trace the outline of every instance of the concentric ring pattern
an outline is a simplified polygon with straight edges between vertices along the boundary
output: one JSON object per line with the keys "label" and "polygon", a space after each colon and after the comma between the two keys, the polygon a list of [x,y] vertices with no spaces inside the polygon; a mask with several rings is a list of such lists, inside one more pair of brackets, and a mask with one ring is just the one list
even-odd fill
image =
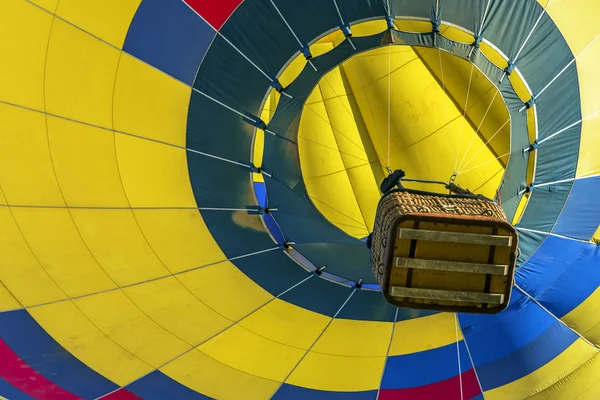
{"label": "concentric ring pattern", "polygon": [[[0,5],[0,387],[0,398],[13,399],[229,399],[600,399],[600,213],[597,197],[600,192],[600,81],[597,67],[600,63],[600,7],[595,0],[432,0],[1,0]],[[478,316],[396,310],[386,304],[369,274],[368,251],[362,241],[344,233],[319,212],[308,195],[298,153],[298,130],[303,107],[322,76],[354,55],[389,45],[436,49],[467,60],[495,83],[510,116],[510,155],[498,194],[520,233],[521,258],[509,309],[495,316]],[[369,20],[383,24],[383,30],[333,41],[329,49],[305,60],[318,41],[339,30],[343,34]],[[468,44],[449,34],[449,29],[472,34]],[[427,28],[406,32],[405,21]],[[283,79],[288,68],[297,69],[293,79]]]}

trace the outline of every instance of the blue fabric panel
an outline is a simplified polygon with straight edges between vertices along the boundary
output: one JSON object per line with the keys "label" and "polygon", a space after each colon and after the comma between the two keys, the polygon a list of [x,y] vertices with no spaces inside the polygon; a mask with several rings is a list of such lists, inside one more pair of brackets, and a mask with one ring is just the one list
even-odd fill
{"label": "blue fabric panel", "polygon": [[496,1],[492,1],[490,7],[484,32],[484,37],[490,41],[512,60],[515,56],[533,27],[539,16],[543,10],[536,0],[522,0],[517,2]]}
{"label": "blue fabric panel", "polygon": [[314,207],[310,200],[303,183],[299,183],[293,190],[272,178],[265,177],[269,197],[270,207],[279,209],[276,215],[277,222],[288,240],[299,244],[304,243],[336,243],[357,244],[366,249],[363,242],[348,235],[332,224]]}
{"label": "blue fabric panel", "polygon": [[[377,390],[358,392],[339,392],[323,391],[296,386],[284,383],[272,398],[275,400],[304,400],[308,399],[315,400],[375,400],[377,397]],[[314,379],[326,379],[326,377],[320,377],[318,376]]]}
{"label": "blue fabric panel", "polygon": [[594,292],[600,287],[600,252],[600,246],[593,244],[586,244],[585,248],[567,271],[542,295],[539,298],[540,303],[560,318],[568,313],[578,306]]}
{"label": "blue fabric panel", "polygon": [[363,290],[358,290],[342,310],[338,316],[338,318],[344,319],[361,320],[367,320],[390,322],[394,322],[396,308],[388,304],[385,300],[381,292],[377,291]]}
{"label": "blue fabric panel", "polygon": [[195,150],[250,165],[252,140],[255,128],[242,117],[199,93],[192,90],[188,114],[186,148]]}
{"label": "blue fabric panel", "polygon": [[313,0],[292,1],[286,0],[273,0],[303,44],[310,43],[316,38],[333,29],[339,29],[341,22],[335,9],[333,1]]}
{"label": "blue fabric panel", "polygon": [[519,225],[525,228],[546,232],[550,232],[556,222],[565,203],[573,182],[566,182],[558,184],[536,188],[532,193],[526,209]]}
{"label": "blue fabric panel", "polygon": [[[467,29],[475,33],[479,31],[486,7],[488,1],[472,0],[445,0],[441,2],[442,10],[441,19]],[[431,4],[427,4],[428,2],[424,1],[418,3],[424,3],[428,5],[431,11]]]}
{"label": "blue fabric panel", "polygon": [[296,244],[294,247],[316,266],[327,266],[326,272],[341,276],[356,282],[362,278],[364,283],[375,283],[377,282],[371,270],[370,261],[370,254],[369,250],[363,242],[356,240],[356,244],[318,243]]}
{"label": "blue fabric panel", "polygon": [[[269,180],[278,182],[289,189],[299,185],[303,187],[303,183],[299,183],[301,180],[301,172],[300,168],[298,148],[297,144],[282,138],[267,134],[265,137],[265,146],[263,160],[263,169],[273,178],[265,177],[265,181],[267,185],[269,196],[272,196]],[[272,207],[276,207],[273,204],[274,199],[270,197]]]}
{"label": "blue fabric panel", "polygon": [[276,297],[309,276],[309,272],[304,269],[287,256],[280,249],[275,251],[267,252],[250,257],[247,257],[232,261],[241,271],[263,288]]}
{"label": "blue fabric panel", "polygon": [[266,231],[262,222],[260,215],[236,211],[235,212],[221,211],[201,211],[202,216],[213,237],[227,257],[230,258],[277,247]]}
{"label": "blue fabric panel", "polygon": [[267,228],[278,244],[282,244],[286,242],[285,236],[281,230],[274,217],[270,214],[266,214],[262,216]]}
{"label": "blue fabric panel", "polygon": [[182,1],[144,0],[140,5],[130,25],[123,48],[124,51],[161,70],[187,84],[192,85],[201,62],[215,35],[215,31]]}
{"label": "blue fabric panel", "polygon": [[270,87],[271,81],[266,77],[219,35],[214,40],[199,70],[198,74],[193,87],[242,113],[250,113],[257,116],[264,97]]}
{"label": "blue fabric panel", "polygon": [[[429,385],[452,378],[458,375],[458,359],[456,342],[442,347],[415,353],[388,357],[387,363],[385,368],[381,386],[382,389],[403,389]],[[471,363],[463,340],[459,341],[460,355],[460,365],[463,372],[472,369]]]}
{"label": "blue fabric panel", "polygon": [[391,14],[398,17],[406,16],[426,18],[430,17],[433,2],[427,1],[399,0],[390,0],[389,3],[392,11]]}
{"label": "blue fabric panel", "polygon": [[250,170],[247,168],[210,157],[188,151],[187,155],[188,167],[193,191],[198,207],[203,208],[229,208],[244,209],[247,207],[252,206],[256,208],[257,202],[252,189]]}
{"label": "blue fabric panel", "polygon": [[481,392],[480,394],[470,399],[471,400],[485,400],[485,398],[483,394]]}
{"label": "blue fabric panel", "polygon": [[594,177],[592,178],[578,179],[574,183],[564,208],[554,228],[553,232],[559,234],[584,240],[590,240],[600,225],[600,204],[598,200],[598,195],[600,192],[600,177]]}
{"label": "blue fabric panel", "polygon": [[581,120],[581,106],[579,98],[580,94],[576,63],[572,63],[539,97],[536,103],[536,107],[538,118],[538,137],[542,139],[580,120]]}
{"label": "blue fabric panel", "polygon": [[[460,314],[459,318],[463,332],[469,346],[474,363],[478,370],[480,366],[500,360],[512,354],[541,337],[557,321],[517,290],[513,289],[510,307],[501,313],[492,315],[472,315]],[[490,347],[490,343],[495,344]]]}
{"label": "blue fabric panel", "polygon": [[346,287],[320,278],[316,279],[314,278],[307,281],[301,285],[280,297],[281,299],[318,313],[333,317],[355,288]]}
{"label": "blue fabric panel", "polygon": [[94,371],[62,347],[24,310],[0,313],[0,337],[22,360],[47,379],[67,391],[87,399],[94,399],[117,389],[118,386]]}
{"label": "blue fabric panel", "polygon": [[260,207],[267,208],[268,206],[266,186],[264,182],[254,182],[253,184],[255,193],[258,201],[258,204]]}
{"label": "blue fabric panel", "polygon": [[585,243],[560,238],[552,236],[548,236],[527,262],[519,269],[515,275],[516,282],[520,287],[532,296],[536,298],[548,289],[569,268],[587,246]]}
{"label": "blue fabric panel", "polygon": [[[528,85],[534,93],[537,93],[559,73],[573,58],[573,56],[567,43],[561,33],[547,13],[542,16],[542,17],[522,51],[517,62],[517,66],[522,73],[526,80]],[[555,101],[562,102],[567,106],[571,106],[570,101],[574,101],[578,103],[579,99],[568,99],[557,97]],[[532,26],[527,28],[531,30]]]}
{"label": "blue fabric panel", "polygon": [[181,399],[182,400],[206,400],[211,398],[201,394],[181,384],[165,375],[159,371],[154,371],[126,387],[127,390],[145,400]]}
{"label": "blue fabric panel", "polygon": [[0,379],[0,396],[2,396],[9,400],[35,400],[34,398],[24,393],[17,389],[1,378]]}
{"label": "blue fabric panel", "polygon": [[519,249],[522,251],[517,261],[517,265],[520,266],[531,256],[545,239],[548,235],[539,233],[523,231],[518,231],[519,241]]}
{"label": "blue fabric panel", "polygon": [[[571,331],[561,323],[555,321],[554,324],[535,340],[526,346],[500,360],[488,364],[477,366],[477,371],[480,382],[484,391],[490,390],[512,382],[529,374],[546,364],[563,352],[577,339],[577,335]],[[469,342],[471,353],[474,357],[473,350]]]}
{"label": "blue fabric panel", "polygon": [[384,5],[385,1],[361,0],[336,0],[343,18],[346,23],[352,23],[359,20],[370,19],[376,19],[374,18],[383,19],[387,14]]}
{"label": "blue fabric panel", "polygon": [[579,154],[579,148],[581,125],[576,125],[540,145],[537,150],[537,163],[535,180],[539,183],[552,182],[573,178],[576,174],[577,165]]}
{"label": "blue fabric panel", "polygon": [[[301,47],[296,40],[270,1],[258,0],[244,0],[220,31],[226,38],[270,76],[276,76],[280,70],[294,55],[298,53]],[[285,19],[292,17],[284,14]]]}

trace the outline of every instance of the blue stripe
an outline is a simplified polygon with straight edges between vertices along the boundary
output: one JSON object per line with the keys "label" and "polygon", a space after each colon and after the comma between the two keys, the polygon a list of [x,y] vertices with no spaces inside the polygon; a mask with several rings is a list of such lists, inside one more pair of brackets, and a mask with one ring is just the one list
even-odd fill
{"label": "blue stripe", "polygon": [[264,182],[254,182],[254,184],[253,184],[255,192],[258,202],[259,205],[264,208],[268,207],[267,196],[266,186]]}
{"label": "blue stripe", "polygon": [[[392,356],[388,358],[381,386],[382,389],[403,389],[429,385],[449,379],[459,375],[457,349],[456,342],[442,347],[430,350],[398,356]],[[461,371],[465,372],[472,368],[470,360],[463,341],[459,341]]]}
{"label": "blue stripe", "polygon": [[81,362],[62,347],[43,330],[25,309],[11,312],[0,313],[0,336],[19,357],[41,375],[60,387],[83,398],[93,399],[115,390],[119,387]]}
{"label": "blue stripe", "polygon": [[518,285],[535,298],[549,288],[572,264],[587,246],[585,243],[549,236],[540,246],[531,258],[519,269],[515,275]]}
{"label": "blue stripe", "polygon": [[553,283],[552,287],[539,297],[538,299],[546,308],[550,310],[559,318],[567,314],[579,305],[600,287],[600,246],[593,244],[586,244],[583,250],[569,268],[557,281]]}
{"label": "blue stripe", "polygon": [[[279,390],[275,394],[271,399],[284,400],[304,400],[308,399],[315,400],[375,400],[377,397],[377,390],[358,392],[337,392],[316,390],[287,384],[283,384]],[[319,379],[318,375],[315,379]],[[321,378],[326,379],[326,376]]]}
{"label": "blue stripe", "polygon": [[126,52],[184,82],[191,86],[193,83],[200,64],[210,45],[216,32],[182,1],[144,0],[140,5],[131,23],[123,48]]}
{"label": "blue stripe", "polygon": [[511,303],[507,309],[501,313],[493,315],[476,315],[460,314],[459,319],[463,332],[469,346],[476,367],[502,359],[518,351],[536,340],[546,332],[556,321],[536,304],[516,290],[512,291]]}
{"label": "blue stripe", "polygon": [[575,181],[562,213],[555,226],[553,232],[567,236],[587,240],[591,239],[600,224],[600,209],[598,202],[597,194],[600,193],[600,176],[593,178],[588,178]]}
{"label": "blue stripe", "polygon": [[14,387],[4,380],[5,379],[0,378],[0,396],[3,396],[9,400],[35,400],[34,398],[22,392]]}
{"label": "blue stripe", "polygon": [[[572,332],[561,323],[555,322],[544,334],[539,336],[536,340],[519,350],[499,360],[483,365],[477,367],[477,373],[484,391],[490,390],[504,385],[519,379],[533,372],[549,362],[560,354],[570,346],[577,339],[577,335]],[[489,341],[488,345],[490,348],[495,347],[498,343]],[[471,353],[475,359],[474,351],[469,343]]]}
{"label": "blue stripe", "polygon": [[205,400],[211,398],[197,392],[181,384],[158,371],[155,371],[126,387],[126,389],[145,400],[181,399],[182,400]]}

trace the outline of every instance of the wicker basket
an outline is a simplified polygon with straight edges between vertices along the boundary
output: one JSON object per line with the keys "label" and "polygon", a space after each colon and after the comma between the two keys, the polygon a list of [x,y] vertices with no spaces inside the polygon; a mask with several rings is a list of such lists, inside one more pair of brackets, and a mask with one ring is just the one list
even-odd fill
{"label": "wicker basket", "polygon": [[516,260],[518,238],[515,230],[508,222],[503,209],[496,203],[481,196],[471,195],[447,195],[404,189],[399,189],[386,193],[379,203],[371,243],[371,263],[373,272],[388,302],[399,307],[480,313],[495,313],[505,308],[509,300]]}

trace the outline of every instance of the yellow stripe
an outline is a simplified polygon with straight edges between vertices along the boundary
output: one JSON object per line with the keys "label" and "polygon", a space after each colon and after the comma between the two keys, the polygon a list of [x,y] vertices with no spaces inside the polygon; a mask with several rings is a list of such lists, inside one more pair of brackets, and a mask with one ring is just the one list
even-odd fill
{"label": "yellow stripe", "polygon": [[585,399],[596,400],[600,397],[600,355],[597,355],[570,374],[564,377],[559,381],[548,388],[530,398],[532,400],[576,399],[581,400]]}
{"label": "yellow stripe", "polygon": [[158,324],[188,343],[198,345],[229,326],[231,322],[211,309],[199,300],[174,277],[158,280],[124,289],[127,295],[141,310]]}
{"label": "yellow stripe", "polygon": [[392,332],[393,323],[383,322],[351,320],[343,319],[334,319],[327,329],[319,339],[312,349],[311,352],[333,355],[363,357],[385,357],[387,352]]}
{"label": "yellow stripe", "polygon": [[279,382],[257,377],[238,370],[217,361],[200,351],[193,350],[164,367],[160,370],[173,379],[190,388],[213,398],[227,400],[237,400],[241,399],[256,400],[263,400],[271,397],[280,386]]}
{"label": "yellow stripe", "polygon": [[188,105],[190,100],[191,88],[160,71],[142,62],[127,54],[123,53],[120,60],[114,94],[114,122],[116,130],[181,146],[185,146]]}
{"label": "yellow stripe", "polygon": [[563,321],[597,346],[600,346],[600,288],[599,288],[577,307],[561,318]]}
{"label": "yellow stripe", "polygon": [[88,32],[108,42],[117,47],[121,48],[123,44],[131,21],[141,1],[142,0],[90,0],[83,2],[76,0],[61,0],[56,11],[56,15],[66,20]]}
{"label": "yellow stripe", "polygon": [[52,167],[47,140],[45,115],[16,107],[0,104],[0,147],[0,180],[6,201],[13,205],[47,205],[60,206],[64,204]]}
{"label": "yellow stripe", "polygon": [[282,382],[304,355],[306,351],[278,343],[253,333],[236,324],[198,348],[212,358],[231,367],[246,373],[267,379]]}
{"label": "yellow stripe", "polygon": [[122,185],[116,160],[114,132],[108,130],[97,128],[55,117],[48,117],[47,123],[49,135],[48,139],[56,175],[66,202],[70,206],[103,207],[129,207]]}
{"label": "yellow stripe", "polygon": [[120,54],[118,50],[59,19],[55,19],[50,39],[46,64],[45,94],[46,98],[46,109],[50,113],[99,126],[112,128],[113,90],[117,65]]}
{"label": "yellow stripe", "polygon": [[[317,353],[310,351],[293,372],[286,383],[318,390],[348,392],[373,390],[378,388],[380,383],[386,358],[382,357],[352,357],[329,355]],[[322,379],[316,379],[316,375],[323,377]]]}
{"label": "yellow stripe", "polygon": [[593,236],[592,241],[593,242],[597,244],[600,244],[600,225]]}
{"label": "yellow stripe", "polygon": [[597,25],[597,16],[600,15],[600,4],[595,0],[553,0],[548,2],[547,9],[548,13],[559,29],[569,45],[575,56],[596,37],[600,32]]}
{"label": "yellow stripe", "polygon": [[[53,16],[33,5],[23,0],[3,0],[0,4],[0,37],[4,38],[0,43],[0,49],[4,62],[0,63],[0,100],[24,106],[38,110],[44,110],[44,64],[46,56],[46,52]],[[53,0],[54,4],[47,4],[53,11],[58,0]]]}
{"label": "yellow stripe", "polygon": [[94,257],[103,268],[119,286],[131,284],[168,275],[167,270],[153,252],[141,232],[135,220],[131,210],[97,209],[72,209],[71,213],[80,233]]}
{"label": "yellow stripe", "polygon": [[[456,342],[456,336],[455,315],[448,313],[441,313],[433,315],[397,322],[394,332],[394,336],[391,344],[389,356],[392,356],[415,353],[442,347]],[[462,340],[462,335],[459,329],[459,335],[458,339]]]}
{"label": "yellow stripe", "polygon": [[578,339],[568,348],[562,353],[542,367],[526,376],[508,384],[484,393],[486,399],[495,400],[524,399],[549,387],[561,379],[567,376],[596,355],[597,351],[583,340]]}
{"label": "yellow stripe", "polygon": [[[229,261],[182,274],[178,276],[185,286],[202,301],[218,313],[233,321],[237,321],[263,305],[273,297],[266,291],[245,275]],[[223,295],[226,293],[235,293],[235,296]]]}
{"label": "yellow stripe", "polygon": [[187,155],[184,149],[174,147],[126,135],[116,134],[116,140],[117,158],[122,179],[126,194],[132,207],[197,207],[192,191],[187,166]]}
{"label": "yellow stripe", "polygon": [[329,317],[319,314],[278,299],[274,300],[251,315],[241,321],[239,325],[250,331],[273,341],[293,347],[307,350],[315,341],[330,320]]}
{"label": "yellow stripe", "polygon": [[521,198],[517,207],[512,223],[515,225],[519,222],[524,212],[529,198],[529,194],[524,194]]}
{"label": "yellow stripe", "polygon": [[107,274],[103,271],[87,249],[78,232],[68,211],[63,209],[12,208],[12,212],[31,249],[48,272],[60,287],[71,297],[84,295],[114,288],[116,287]]}
{"label": "yellow stripe", "polygon": [[100,374],[119,385],[125,385],[138,378],[152,371],[152,367],[121,347],[102,332],[71,302],[68,301],[30,309],[29,312],[44,329],[49,334],[64,348],[85,364]]}

